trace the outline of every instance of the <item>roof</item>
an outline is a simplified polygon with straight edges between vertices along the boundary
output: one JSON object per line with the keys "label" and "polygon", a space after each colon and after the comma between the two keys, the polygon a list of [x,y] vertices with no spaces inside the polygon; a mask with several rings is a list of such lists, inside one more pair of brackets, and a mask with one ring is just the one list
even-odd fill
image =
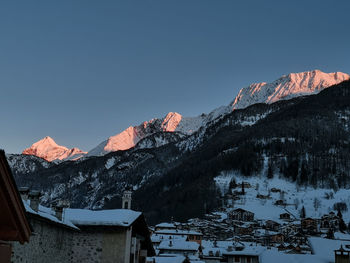
{"label": "roof", "polygon": [[168,223],[164,222],[164,223],[157,224],[156,227],[163,228],[176,228],[176,226],[172,223]]}
{"label": "roof", "polygon": [[180,240],[163,240],[159,245],[158,249],[161,250],[174,250],[193,251],[197,251],[199,248],[199,244],[195,242],[192,242]]}
{"label": "roof", "polygon": [[187,238],[187,236],[183,236],[183,237],[179,235],[167,235],[157,234],[153,234],[151,237],[152,242],[155,243],[160,243],[161,241],[168,240],[173,240],[175,239],[180,240],[184,240],[184,242]]}
{"label": "roof", "polygon": [[157,234],[161,234],[176,235],[197,235],[202,236],[203,234],[199,232],[190,230],[183,230],[166,229],[162,230],[158,230],[154,232]]}
{"label": "roof", "polygon": [[249,211],[241,208],[236,208],[238,209],[234,209],[233,212],[244,212],[253,213]]}
{"label": "roof", "polygon": [[23,204],[10,168],[3,150],[0,150],[0,206],[1,210],[0,219],[0,224],[1,228],[0,235],[0,240],[9,241],[18,241],[23,244],[24,242],[28,242],[31,233],[31,229],[26,217],[25,209]]}
{"label": "roof", "polygon": [[75,230],[79,230],[79,228],[74,225],[71,221],[64,217],[63,220],[59,220],[54,214],[54,213],[50,208],[39,205],[39,208],[37,212],[32,209],[28,200],[27,201],[23,200],[23,203],[27,213],[29,213],[29,215],[41,217],[43,219],[55,224],[59,225],[63,227],[67,227]]}
{"label": "roof", "polygon": [[65,209],[65,215],[66,219],[70,220],[74,224],[80,226],[109,226],[128,227],[132,225],[136,219],[138,219],[143,213],[127,209],[122,209],[100,210],[96,211],[84,209]]}
{"label": "roof", "polygon": [[346,245],[350,245],[350,241],[336,240],[322,238],[316,237],[309,237],[308,240],[310,244],[312,250],[315,255],[321,257],[325,261],[330,262],[334,261],[334,250],[338,250],[341,246],[345,247]]}

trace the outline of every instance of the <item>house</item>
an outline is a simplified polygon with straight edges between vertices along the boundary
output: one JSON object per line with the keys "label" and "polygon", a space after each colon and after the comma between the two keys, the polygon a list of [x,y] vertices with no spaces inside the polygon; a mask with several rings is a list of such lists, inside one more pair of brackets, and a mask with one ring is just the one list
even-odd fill
{"label": "house", "polygon": [[170,254],[189,255],[196,255],[198,252],[200,246],[199,244],[195,242],[190,242],[181,240],[177,240],[176,239],[172,240],[165,240],[160,243],[158,247],[159,251],[159,254]]}
{"label": "house", "polygon": [[280,215],[280,219],[285,220],[290,220],[291,218],[289,213],[283,213],[281,214]]}
{"label": "house", "polygon": [[166,222],[158,224],[155,226],[155,231],[170,230],[175,230],[177,228],[175,224],[173,223],[169,223]]}
{"label": "house", "polygon": [[74,234],[79,232],[80,230],[70,222],[57,217],[61,215],[59,211],[60,209],[54,212],[49,208],[43,207],[39,205],[39,201],[40,193],[37,191],[30,191],[23,188],[19,190],[22,194],[22,198],[26,198],[27,195],[29,200],[22,199],[25,207],[27,218],[33,230],[33,234],[31,237],[29,242],[23,245],[13,244],[13,249],[12,262],[35,262],[39,263],[50,262],[74,262],[71,257],[72,248],[74,244],[73,239]]}
{"label": "house", "polygon": [[72,249],[74,262],[123,262],[127,263],[132,262],[145,262],[147,256],[151,256],[155,254],[152,245],[148,228],[143,213],[127,209],[119,209],[95,211],[83,209],[67,209],[65,212],[65,217],[82,231],[74,234],[73,239],[74,243]]}
{"label": "house", "polygon": [[335,250],[334,251],[335,259],[335,263],[345,263],[350,262],[350,252],[349,250],[345,250],[341,244],[341,247],[339,249]]}
{"label": "house", "polygon": [[159,230],[154,232],[154,234],[163,235],[171,235],[178,236],[187,237],[187,240],[191,242],[195,242],[201,245],[203,234],[199,232],[191,230],[169,229],[167,230]]}
{"label": "house", "polygon": [[265,228],[272,231],[278,231],[280,227],[280,224],[272,220],[267,220],[265,223]]}
{"label": "house", "polygon": [[317,230],[317,221],[315,219],[309,218],[305,218],[301,220],[301,228],[306,231],[311,232],[316,232]]}
{"label": "house", "polygon": [[252,225],[250,224],[233,224],[233,230],[234,230],[233,232],[238,235],[250,235],[253,231],[254,229]]}
{"label": "house", "polygon": [[233,249],[232,247],[228,247],[227,250],[222,253],[223,257],[223,262],[232,263],[237,263],[235,262],[244,263],[259,263],[259,259],[261,254],[264,250],[265,249],[260,246],[246,246],[242,249],[238,250]]}
{"label": "house", "polygon": [[[27,216],[35,234],[31,237],[30,242],[22,246],[15,244],[13,246],[12,262],[37,262],[35,263],[76,262],[99,262],[142,263],[146,261],[146,257],[155,255],[154,251],[150,238],[150,233],[142,213],[128,209],[118,209],[94,211],[83,209],[66,209],[61,205],[54,206],[54,210],[49,208],[39,205],[40,192],[34,191],[28,192],[23,189],[23,194],[22,199],[26,210]],[[127,208],[131,206],[129,199]]]}
{"label": "house", "polygon": [[336,230],[339,228],[339,217],[333,212],[328,213],[330,214],[324,215],[322,216],[320,222],[320,228],[323,229],[331,229],[329,228]]}
{"label": "house", "polygon": [[278,234],[274,234],[270,235],[270,239],[272,243],[277,243],[282,244],[284,241],[284,235],[280,233],[276,233]]}
{"label": "house", "polygon": [[173,235],[165,235],[154,233],[156,234],[152,234],[151,239],[153,246],[156,249],[158,249],[160,243],[165,240],[172,240],[176,239],[177,240],[188,241],[188,237],[187,236]]}
{"label": "house", "polygon": [[13,251],[13,245],[15,244],[20,246],[29,241],[32,230],[26,216],[26,212],[19,193],[10,168],[7,161],[4,150],[0,150],[0,226],[0,254],[1,256],[0,261],[4,263],[11,262],[11,255]]}
{"label": "house", "polygon": [[280,206],[285,206],[286,204],[284,200],[276,200],[274,204]]}
{"label": "house", "polygon": [[207,263],[219,263],[223,262],[228,263],[228,262],[232,263],[237,262],[245,263],[247,262],[252,263],[252,262],[256,263],[260,262],[259,259],[260,255],[266,248],[256,244],[252,245],[252,243],[241,242],[237,240],[233,241],[203,241],[203,251],[200,258]]}
{"label": "house", "polygon": [[253,221],[254,219],[254,213],[251,212],[240,208],[238,208],[229,213],[229,218],[233,220],[242,221]]}

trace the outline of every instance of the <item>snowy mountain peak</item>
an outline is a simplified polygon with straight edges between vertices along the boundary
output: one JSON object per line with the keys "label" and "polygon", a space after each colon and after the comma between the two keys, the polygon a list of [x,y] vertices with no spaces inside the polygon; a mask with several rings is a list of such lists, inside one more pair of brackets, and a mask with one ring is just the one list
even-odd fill
{"label": "snowy mountain peak", "polygon": [[34,155],[38,157],[42,158],[48,161],[61,160],[73,160],[78,159],[87,153],[85,152],[84,152],[77,148],[74,148],[70,149],[66,147],[58,145],[51,137],[47,136],[35,143],[30,147],[26,149],[22,152],[22,154],[29,155]]}
{"label": "snowy mountain peak", "polygon": [[175,112],[171,112],[167,114],[165,118],[164,118],[162,123],[161,126],[164,132],[165,131],[172,132],[176,130],[177,126],[178,126],[182,119],[182,115],[179,114]]}
{"label": "snowy mountain peak", "polygon": [[291,73],[280,78],[270,83],[263,82],[259,83],[255,83],[245,88],[241,89],[235,99],[230,105],[233,110],[245,108],[256,103],[272,103],[282,99],[288,99],[299,96],[306,95],[315,94],[328,87],[339,83],[345,80],[350,79],[350,75],[341,72],[329,73],[325,73],[319,70],[314,70],[298,73]]}

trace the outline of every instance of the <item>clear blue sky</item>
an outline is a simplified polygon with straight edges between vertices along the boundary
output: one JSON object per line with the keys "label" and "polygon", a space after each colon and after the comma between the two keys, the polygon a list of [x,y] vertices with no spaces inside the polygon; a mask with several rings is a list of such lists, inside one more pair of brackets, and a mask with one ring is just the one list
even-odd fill
{"label": "clear blue sky", "polygon": [[253,82],[271,81],[286,73],[317,69],[328,72],[341,71],[350,73],[350,0],[328,1],[324,0],[290,1],[179,0],[101,1],[3,1],[0,5],[0,108],[1,112],[0,147],[9,153],[18,153],[46,135],[53,137],[58,144],[89,150],[105,139],[130,126],[155,117],[163,117],[167,112],[175,111],[187,116],[194,116],[229,103],[241,88]]}

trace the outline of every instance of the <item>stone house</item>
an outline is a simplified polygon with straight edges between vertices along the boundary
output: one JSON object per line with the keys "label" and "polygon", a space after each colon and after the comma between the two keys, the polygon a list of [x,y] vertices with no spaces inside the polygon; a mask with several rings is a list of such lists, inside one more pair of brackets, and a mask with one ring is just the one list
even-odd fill
{"label": "stone house", "polygon": [[66,218],[82,231],[74,234],[73,239],[74,243],[72,247],[73,258],[73,262],[120,262],[127,263],[131,262],[140,263],[146,262],[146,257],[154,255],[153,247],[150,238],[150,234],[144,217],[142,213],[127,209],[121,209],[94,211],[83,209],[66,209]]}
{"label": "stone house", "polygon": [[30,195],[32,199],[28,203],[25,199],[23,203],[24,203],[27,213],[27,218],[33,230],[33,234],[30,238],[29,242],[23,245],[17,244],[13,244],[12,262],[16,263],[19,262],[36,262],[40,263],[49,262],[73,262],[73,256],[72,251],[74,234],[79,232],[79,229],[69,222],[60,220],[53,215],[44,212],[41,206],[39,211],[39,196],[36,194]]}
{"label": "stone house", "polygon": [[[27,195],[24,190],[22,198],[34,234],[28,243],[24,245],[14,244],[13,249],[12,262],[34,262],[38,263],[73,262],[100,262],[107,263],[111,262],[124,263],[142,263],[146,262],[146,257],[155,255],[154,251],[150,238],[149,230],[142,213],[127,209],[120,209],[95,211],[83,209],[65,209],[61,206],[57,206],[54,211],[49,208],[39,205],[39,194],[36,192],[32,192]],[[30,200],[25,200],[28,195]]]}

